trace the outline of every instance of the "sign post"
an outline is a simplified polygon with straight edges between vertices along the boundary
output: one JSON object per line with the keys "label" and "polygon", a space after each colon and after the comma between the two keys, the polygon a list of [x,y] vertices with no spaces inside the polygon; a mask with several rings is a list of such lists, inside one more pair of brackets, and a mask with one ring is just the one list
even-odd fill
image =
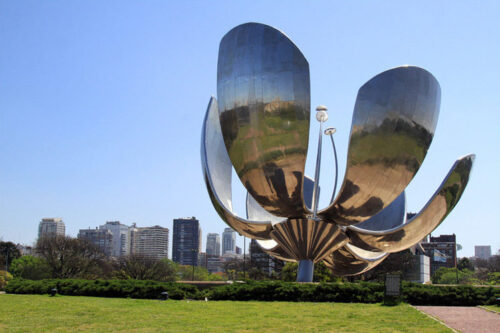
{"label": "sign post", "polygon": [[386,274],[385,279],[385,290],[384,305],[395,305],[400,303],[401,299],[401,274]]}

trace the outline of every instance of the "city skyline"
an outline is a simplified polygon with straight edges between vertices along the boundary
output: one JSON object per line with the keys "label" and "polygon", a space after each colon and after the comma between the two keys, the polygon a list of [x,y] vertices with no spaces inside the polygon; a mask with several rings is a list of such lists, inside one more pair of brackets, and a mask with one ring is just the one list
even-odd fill
{"label": "city skyline", "polygon": [[[442,91],[441,111],[436,135],[421,169],[408,188],[408,210],[418,212],[438,186],[455,158],[473,152],[478,155],[469,185],[457,207],[433,234],[455,234],[463,248],[457,256],[473,257],[475,245],[490,244],[494,254],[500,247],[498,218],[491,208],[495,206],[500,181],[495,169],[500,162],[495,143],[500,142],[499,121],[498,69],[492,66],[500,55],[500,46],[492,32],[500,30],[500,3],[483,2],[479,5],[462,2],[419,3],[403,2],[344,4],[320,1],[311,4],[282,2],[194,3],[169,2],[144,5],[125,1],[118,6],[107,3],[2,2],[0,14],[0,41],[7,51],[0,53],[0,197],[0,236],[3,240],[31,245],[37,236],[37,223],[44,216],[60,216],[66,223],[66,234],[76,236],[79,229],[119,219],[123,224],[159,225],[173,230],[172,220],[180,216],[197,216],[206,231],[222,233],[226,226],[212,209],[199,165],[199,134],[209,95],[216,94],[215,74],[219,41],[230,28],[245,22],[261,22],[285,31],[307,56],[311,66],[311,110],[320,104],[328,105],[330,119],[326,125],[338,128],[335,137],[339,159],[339,185],[343,178],[354,99],[360,86],[382,70],[405,64],[420,66],[432,72],[440,83]],[[322,170],[320,208],[325,206],[333,186],[332,175]],[[235,189],[233,204],[237,212],[244,216],[244,193],[238,179],[232,177]],[[315,148],[311,148],[305,172],[310,176],[314,174]],[[325,144],[322,165],[332,164],[332,153]],[[237,237],[236,245],[243,248],[242,237]],[[309,133],[317,133],[314,125]]]}
{"label": "city skyline", "polygon": [[[96,235],[98,240],[106,237],[99,232],[106,231],[111,235],[113,234],[109,226],[110,224],[112,228],[118,229],[118,233],[122,232],[129,233],[128,242],[126,241],[130,247],[128,250],[121,250],[122,245],[121,240],[116,237],[111,239],[113,243],[110,250],[102,248],[103,252],[109,255],[118,257],[132,253],[133,239],[133,233],[139,231],[145,231],[152,230],[156,228],[162,229],[166,229],[166,233],[168,238],[167,244],[169,249],[167,258],[172,259],[172,252],[173,236],[170,235],[171,228],[163,227],[158,225],[144,226],[138,226],[136,222],[129,224],[121,223],[123,222],[115,220],[113,221],[106,221],[102,224],[78,229],[77,235],[63,234],[61,235],[77,238],[88,238],[85,234]],[[208,240],[213,237],[215,253],[209,255],[221,256],[223,255],[221,239],[224,239],[224,233],[235,236],[236,241],[240,238],[243,245],[243,237],[231,228],[226,226],[222,233],[207,232],[207,237],[203,243],[203,237],[200,238],[200,253],[207,253],[210,246]],[[43,223],[49,222],[56,223],[54,222],[62,223],[64,228],[64,222],[62,218],[49,218],[45,217],[40,220],[38,224],[39,231]],[[237,249],[242,251],[245,247],[239,247],[234,242],[234,250],[229,252],[235,255]],[[32,243],[18,243],[19,245],[30,246],[35,246],[36,240]],[[187,220],[196,219],[196,217],[177,218],[172,221],[179,220]],[[249,254],[249,239],[247,239],[246,245],[246,253]],[[203,233],[203,229],[200,220],[200,232]],[[113,250],[113,246],[118,249]],[[123,228],[128,229],[124,232]],[[143,247],[146,245],[140,245]]]}

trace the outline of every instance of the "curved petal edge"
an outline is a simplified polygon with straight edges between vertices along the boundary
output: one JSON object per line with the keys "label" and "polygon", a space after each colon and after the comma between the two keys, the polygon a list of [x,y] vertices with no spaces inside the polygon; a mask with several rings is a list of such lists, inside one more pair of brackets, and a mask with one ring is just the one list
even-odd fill
{"label": "curved petal edge", "polygon": [[220,129],[218,110],[216,98],[212,97],[208,105],[202,129],[201,146],[201,158],[204,177],[208,192],[213,205],[220,217],[232,228],[239,233],[248,237],[259,239],[270,239],[270,234],[272,226],[270,221],[260,222],[247,220],[243,218],[236,216],[232,211],[231,174],[232,168],[222,137]]}
{"label": "curved petal edge", "polygon": [[324,218],[346,226],[365,221],[381,211],[397,198],[410,182],[418,170],[424,159],[433,137],[439,113],[440,99],[440,85],[431,73],[421,68],[412,66],[402,66],[384,72],[376,76],[363,85],[359,90],[354,110],[344,182],[334,203],[318,213]]}
{"label": "curved petal edge", "polygon": [[465,189],[470,177],[470,173],[476,156],[472,154],[462,157],[456,161],[440,186],[435,193],[420,212],[401,226],[387,230],[381,231],[372,231],[360,229],[355,226],[348,227],[347,232],[351,243],[361,248],[371,250],[376,250],[393,253],[409,248],[417,243],[439,226],[440,224],[456,205],[460,199]]}

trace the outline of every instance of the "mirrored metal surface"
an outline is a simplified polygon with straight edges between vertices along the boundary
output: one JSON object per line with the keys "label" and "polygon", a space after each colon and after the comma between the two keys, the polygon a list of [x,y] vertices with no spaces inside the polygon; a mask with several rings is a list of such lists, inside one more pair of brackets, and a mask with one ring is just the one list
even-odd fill
{"label": "mirrored metal surface", "polygon": [[[314,208],[320,185],[304,175],[309,133],[310,99],[309,66],[299,49],[281,32],[264,24],[248,23],[236,27],[226,34],[220,43],[217,76],[218,106],[214,98],[210,102],[203,128],[201,153],[205,179],[211,200],[220,216],[239,233],[256,239],[265,252],[281,259],[302,262],[301,281],[312,281],[313,263],[322,260],[338,275],[356,275],[371,269],[385,259],[389,253],[397,252],[412,246],[437,227],[460,199],[468,180],[474,157],[470,155],[458,160],[438,190],[419,214],[407,222],[405,189],[420,167],[431,143],[439,114],[440,90],[438,82],[429,72],[417,67],[405,66],[392,69],[375,76],[359,89],[354,110],[345,177],[339,193],[335,198],[336,178],[330,206],[320,212]],[[232,212],[231,191],[231,174],[233,165],[247,192],[247,220],[237,216]],[[326,107],[320,106],[316,115],[319,121],[327,121]],[[319,179],[321,154],[317,155],[315,179]],[[336,150],[331,128],[324,133],[330,135],[336,161]],[[321,125],[318,149],[320,153],[323,132]]]}
{"label": "mirrored metal surface", "polygon": [[405,191],[403,191],[391,204],[374,216],[369,219],[365,221],[355,225],[356,228],[365,230],[376,231],[388,230],[396,227],[405,223],[406,221],[406,200]]}
{"label": "mirrored metal surface", "polygon": [[[270,213],[260,206],[256,200],[247,192],[246,203],[247,219],[255,221],[271,221],[272,224],[283,222],[288,218],[285,217],[279,217],[274,215]],[[307,208],[311,209],[313,191],[314,187],[314,181],[309,177],[305,175],[304,180],[303,190],[304,200]],[[318,186],[318,194],[320,190]]]}
{"label": "mirrored metal surface", "polygon": [[217,91],[219,102],[220,121],[225,144],[230,158],[241,181],[251,195],[264,209],[277,216],[296,217],[304,217],[307,213],[302,196],[304,170],[309,138],[310,98],[309,69],[308,63],[298,48],[281,32],[269,26],[255,23],[248,23],[236,27],[227,33],[220,42],[217,77]]}
{"label": "mirrored metal surface", "polygon": [[281,260],[293,262],[297,261],[295,259],[289,256],[289,254],[280,247],[277,242],[272,239],[270,240],[257,240],[257,242],[262,249],[263,251],[272,256]]}
{"label": "mirrored metal surface", "polygon": [[354,110],[345,177],[338,196],[333,204],[318,214],[323,218],[344,225],[352,225],[366,220],[378,213],[398,197],[418,171],[432,140],[439,113],[440,97],[440,88],[438,82],[429,72],[417,67],[407,66],[389,70],[374,77],[360,88]]}
{"label": "mirrored metal surface", "polygon": [[345,246],[334,252],[329,256],[324,259],[325,265],[332,270],[333,273],[338,276],[349,276],[363,273],[373,268],[382,262],[388,255],[388,253],[373,252],[365,251],[349,244],[346,244]]}
{"label": "mirrored metal surface", "polygon": [[439,225],[455,206],[458,202],[468,182],[475,155],[467,155],[457,160],[438,189],[422,210],[405,224],[398,227],[383,231],[372,231],[360,229],[355,226],[349,227],[347,232],[351,243],[361,248],[370,250],[370,249],[393,253],[401,251],[410,247],[417,243],[439,226]]}
{"label": "mirrored metal surface", "polygon": [[219,215],[228,225],[241,234],[251,238],[262,239],[270,239],[270,232],[272,228],[271,221],[264,222],[247,220],[243,218],[236,216],[232,211],[231,174],[232,168],[222,137],[220,128],[217,101],[213,96],[210,100],[207,110],[202,131],[201,144],[201,158],[205,181],[210,198],[215,208]]}
{"label": "mirrored metal surface", "polygon": [[315,262],[319,261],[345,244],[348,240],[343,231],[334,224],[328,223],[321,221],[309,219],[290,219],[285,222],[273,225],[271,236],[287,255],[286,257],[292,258],[296,260],[311,260]]}

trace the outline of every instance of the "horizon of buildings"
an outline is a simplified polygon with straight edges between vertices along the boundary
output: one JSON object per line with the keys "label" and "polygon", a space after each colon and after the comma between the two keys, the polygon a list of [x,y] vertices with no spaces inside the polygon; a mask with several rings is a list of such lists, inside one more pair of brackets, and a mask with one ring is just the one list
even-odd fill
{"label": "horizon of buildings", "polygon": [[[188,218],[178,218],[173,220],[172,251],[169,251],[169,229],[158,225],[149,227],[137,227],[136,222],[129,226],[125,225],[118,221],[108,221],[99,227],[84,229],[80,229],[77,237],[91,242],[109,257],[119,257],[127,255],[132,255],[152,257],[158,259],[169,258],[169,252],[173,261],[183,265],[201,266],[213,273],[222,271],[222,266],[227,260],[243,259],[248,253],[251,265],[258,267],[266,274],[271,275],[273,271],[279,271],[283,264],[265,253],[255,240],[251,240],[247,253],[242,253],[242,249],[236,245],[236,232],[230,228],[225,228],[222,234],[208,232],[207,236],[205,252],[202,251],[202,232],[199,220],[194,217]],[[427,280],[439,267],[454,267],[458,261],[456,235],[452,234],[435,237],[429,235],[420,242],[423,252],[414,255],[420,255],[422,279]],[[39,237],[48,236],[65,236],[65,225],[62,218],[42,218],[39,224],[38,233]],[[490,245],[475,245],[475,258],[488,259],[492,254]],[[28,246],[21,246],[27,249],[25,254],[31,254],[32,247]]]}

